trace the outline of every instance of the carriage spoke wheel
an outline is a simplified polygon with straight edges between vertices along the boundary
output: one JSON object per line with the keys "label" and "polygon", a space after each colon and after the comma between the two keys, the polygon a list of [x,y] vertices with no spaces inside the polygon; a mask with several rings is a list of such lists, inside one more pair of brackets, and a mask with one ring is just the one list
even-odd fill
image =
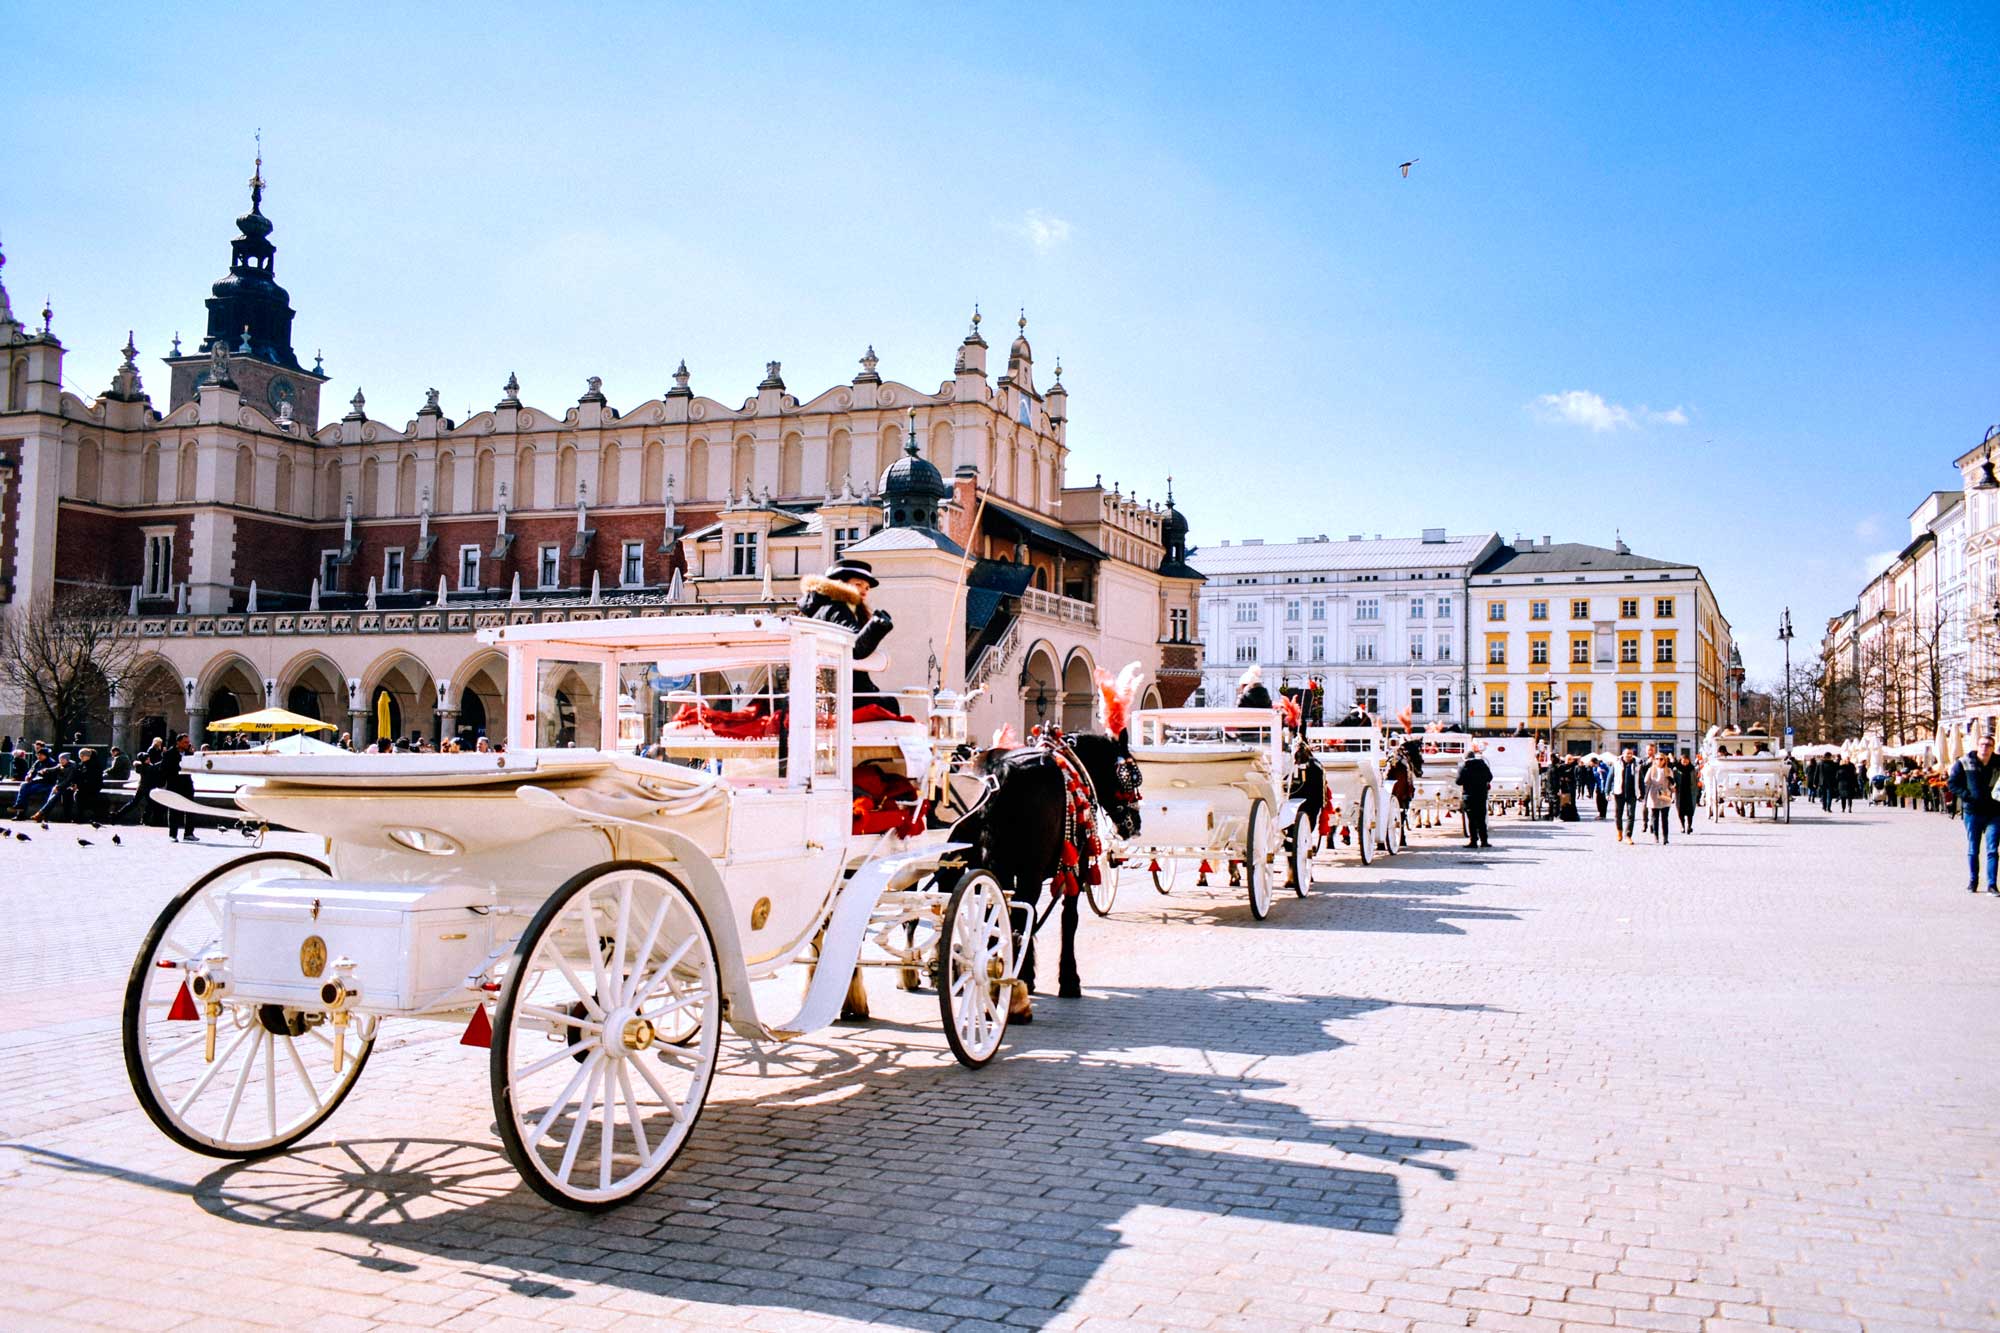
{"label": "carriage spoke wheel", "polygon": [[1295,819],[1292,832],[1290,850],[1291,861],[1290,874],[1295,893],[1302,898],[1308,896],[1313,880],[1313,837],[1317,822],[1316,816],[1302,811]]}
{"label": "carriage spoke wheel", "polygon": [[663,1174],[694,1129],[711,1083],[718,1053],[721,1010],[718,961],[712,936],[695,899],[681,886],[644,863],[616,862],[589,869],[570,879],[545,902],[516,944],[494,1024],[490,1074],[498,1130],[507,1155],[528,1185],[552,1203],[589,1212],[612,1207],[642,1192]]}
{"label": "carriage spoke wheel", "polygon": [[1153,886],[1159,894],[1166,895],[1171,893],[1177,879],[1178,861],[1170,856],[1161,856],[1149,859],[1149,875]]}
{"label": "carriage spoke wheel", "polygon": [[1102,850],[1097,866],[1100,883],[1085,885],[1087,899],[1093,911],[1101,917],[1109,917],[1115,904],[1124,861],[1113,849],[1116,832],[1108,816],[1100,813],[1097,820],[1099,845]]}
{"label": "carriage spoke wheel", "polygon": [[1268,804],[1260,799],[1252,801],[1246,826],[1245,843],[1242,857],[1250,907],[1254,918],[1261,921],[1268,916],[1272,905],[1274,872],[1283,848],[1275,846],[1275,818]]}
{"label": "carriage spoke wheel", "polygon": [[977,870],[963,877],[949,900],[943,921],[940,951],[942,974],[938,992],[942,1023],[953,1054],[965,1067],[980,1068],[995,1058],[1006,1028],[1016,968],[1009,904],[994,876]]}
{"label": "carriage spoke wheel", "polygon": [[1353,827],[1353,832],[1362,865],[1367,866],[1372,862],[1375,850],[1374,829],[1375,814],[1371,791],[1365,787],[1360,790]]}
{"label": "carriage spoke wheel", "polygon": [[195,1000],[188,986],[201,959],[223,949],[222,897],[230,890],[274,879],[328,879],[325,864],[293,853],[257,852],[217,867],[171,900],[151,927],[129,975],[122,1018],[122,1044],[128,1076],[143,1110],[170,1139],[193,1151],[217,1157],[246,1158],[280,1150],[305,1136],[331,1115],[354,1084],[373,1047],[374,1021],[355,1019],[344,1038],[341,1064],[335,1068],[332,1029],[323,1012],[219,999],[211,1049],[205,1003]]}

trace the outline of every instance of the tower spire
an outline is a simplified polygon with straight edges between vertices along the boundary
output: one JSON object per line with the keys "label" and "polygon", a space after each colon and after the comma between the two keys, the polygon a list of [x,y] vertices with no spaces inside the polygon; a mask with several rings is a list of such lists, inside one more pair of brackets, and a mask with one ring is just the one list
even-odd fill
{"label": "tower spire", "polygon": [[260,212],[262,194],[265,183],[261,174],[262,159],[261,154],[261,126],[256,130],[256,158],[252,177],[249,182],[252,197],[253,213]]}

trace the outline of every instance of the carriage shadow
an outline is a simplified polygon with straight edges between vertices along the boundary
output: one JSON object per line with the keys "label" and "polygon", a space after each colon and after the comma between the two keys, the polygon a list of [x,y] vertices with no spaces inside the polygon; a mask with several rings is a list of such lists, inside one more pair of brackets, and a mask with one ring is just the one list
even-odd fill
{"label": "carriage shadow", "polygon": [[[404,1138],[328,1142],[212,1172],[193,1188],[199,1206],[228,1221],[343,1238],[369,1248],[348,1257],[369,1266],[391,1245],[466,1263],[518,1293],[559,1299],[573,1282],[609,1284],[676,1299],[785,1308],[923,1328],[975,1317],[1037,1327],[1062,1311],[1126,1242],[1126,1232],[1214,1226],[1217,1218],[1387,1235],[1402,1219],[1401,1173],[1453,1179],[1446,1155],[1471,1146],[1455,1140],[1322,1120],[1284,1099],[1286,1083],[1257,1073],[1260,1063],[1338,1047],[1337,1026],[1391,1006],[1387,1000],[1247,991],[1117,990],[1087,1008],[1056,1008],[1065,1021],[1019,1031],[1003,1060],[976,1074],[913,1052],[900,1039],[857,1032],[837,1046],[797,1045],[776,1072],[811,1076],[768,1091],[731,1074],[675,1167],[654,1191],[612,1214],[590,1218],[542,1205],[491,1145]],[[1201,1050],[1161,1051],[1199,1032]],[[755,1069],[735,1050],[734,1069]]]}
{"label": "carriage shadow", "polygon": [[1365,932],[1463,935],[1469,933],[1461,923],[1522,920],[1522,909],[1477,905],[1455,905],[1445,900],[1467,896],[1470,881],[1385,874],[1380,877],[1355,881],[1317,881],[1308,897],[1299,901],[1289,889],[1279,891],[1268,919],[1257,921],[1240,893],[1207,901],[1191,896],[1216,890],[1193,890],[1183,899],[1146,905],[1147,909],[1195,924],[1213,927],[1279,931]]}

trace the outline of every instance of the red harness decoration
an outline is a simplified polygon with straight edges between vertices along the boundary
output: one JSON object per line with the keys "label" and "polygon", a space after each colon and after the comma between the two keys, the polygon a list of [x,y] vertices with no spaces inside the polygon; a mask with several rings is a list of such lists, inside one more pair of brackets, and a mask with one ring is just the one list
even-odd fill
{"label": "red harness decoration", "polygon": [[1059,864],[1052,881],[1055,891],[1071,898],[1083,892],[1083,885],[1101,885],[1102,846],[1097,831],[1091,782],[1058,727],[1037,728],[1030,735],[1030,745],[1044,748],[1055,761],[1064,781],[1064,828]]}

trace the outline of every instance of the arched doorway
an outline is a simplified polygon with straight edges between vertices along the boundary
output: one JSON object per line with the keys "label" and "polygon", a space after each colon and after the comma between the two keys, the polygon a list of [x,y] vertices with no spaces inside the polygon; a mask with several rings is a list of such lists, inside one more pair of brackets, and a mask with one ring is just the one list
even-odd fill
{"label": "arched doorway", "polygon": [[132,749],[144,748],[155,738],[165,739],[186,730],[187,718],[182,681],[177,671],[163,659],[155,658],[140,666],[127,676],[123,692],[123,701],[128,710],[128,742]]}
{"label": "arched doorway", "polygon": [[[435,742],[438,725],[436,688],[432,676],[422,663],[406,653],[396,653],[378,662],[363,679],[368,682],[363,693],[366,713],[361,722],[369,743],[383,739],[408,742],[413,736]],[[387,702],[387,730],[381,724],[384,698]],[[355,737],[357,748],[363,743],[360,736]]]}
{"label": "arched doorway", "polygon": [[404,737],[402,706],[394,691],[379,685],[370,700],[367,724],[372,728],[375,740],[388,739],[399,740]]}
{"label": "arched doorway", "polygon": [[[203,726],[264,708],[263,683],[249,663],[240,658],[233,658],[212,668],[196,696],[204,712]],[[226,732],[195,736],[196,743],[235,744],[235,737]]]}
{"label": "arched doorway", "polygon": [[1029,729],[1044,723],[1060,720],[1062,708],[1062,687],[1053,653],[1046,643],[1040,643],[1030,650],[1019,679],[1022,693],[1022,733],[1024,737]]}
{"label": "arched doorway", "polygon": [[1072,652],[1064,670],[1061,724],[1066,731],[1079,732],[1087,730],[1093,725],[1096,699],[1093,662],[1081,648]]}
{"label": "arched doorway", "polygon": [[463,745],[472,749],[482,735],[493,745],[500,745],[506,742],[506,713],[504,702],[505,659],[497,653],[476,654],[453,671],[458,713],[454,730]]}

